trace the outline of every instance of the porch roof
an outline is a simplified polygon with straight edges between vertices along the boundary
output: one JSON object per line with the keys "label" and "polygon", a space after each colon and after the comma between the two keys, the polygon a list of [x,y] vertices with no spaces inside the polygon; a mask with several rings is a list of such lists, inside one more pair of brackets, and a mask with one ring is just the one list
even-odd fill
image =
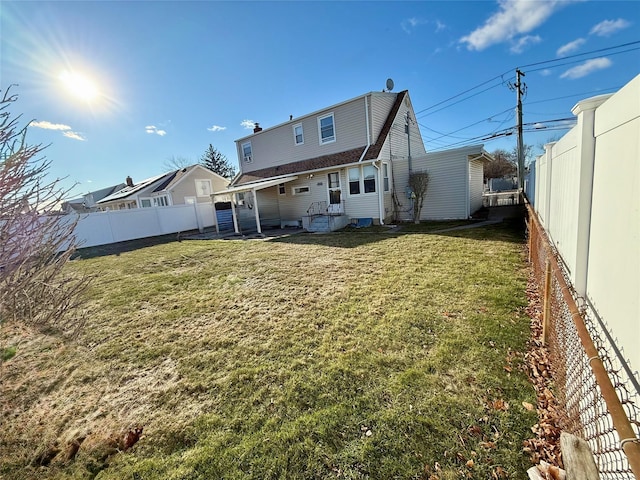
{"label": "porch roof", "polygon": [[225,190],[214,192],[213,195],[223,195],[231,193],[236,193],[249,191],[254,190],[259,190],[271,187],[279,184],[284,183],[290,182],[296,180],[299,176],[293,175],[294,176],[289,176],[278,178],[249,183],[234,187],[230,187]]}

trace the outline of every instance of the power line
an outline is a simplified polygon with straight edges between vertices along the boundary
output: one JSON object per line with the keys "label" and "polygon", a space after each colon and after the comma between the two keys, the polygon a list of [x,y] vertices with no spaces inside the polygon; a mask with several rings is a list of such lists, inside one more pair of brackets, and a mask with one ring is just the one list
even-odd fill
{"label": "power line", "polygon": [[586,92],[575,94],[552,98],[530,102],[526,102],[525,105],[530,105],[558,100],[575,97],[587,95],[594,93],[598,93],[608,91],[615,91],[619,90],[622,86],[617,86],[615,87],[607,88],[594,90]]}
{"label": "power line", "polygon": [[[558,58],[556,59],[546,60],[525,65],[518,67],[518,69],[522,69],[526,68],[564,60],[593,54],[625,47],[633,45],[640,44],[640,40],[636,41],[618,45],[590,51]],[[529,70],[532,71],[537,71],[535,70]]]}
{"label": "power line", "polygon": [[[537,69],[528,70],[528,73],[532,73],[538,71],[550,69],[559,67],[583,62],[586,59],[579,59],[581,60],[576,60],[546,67],[537,68]],[[611,53],[606,56],[612,56],[624,53],[628,53],[628,52],[640,50],[640,47],[630,49]],[[586,60],[597,58],[604,58],[598,55],[597,55],[592,57],[587,58]]]}

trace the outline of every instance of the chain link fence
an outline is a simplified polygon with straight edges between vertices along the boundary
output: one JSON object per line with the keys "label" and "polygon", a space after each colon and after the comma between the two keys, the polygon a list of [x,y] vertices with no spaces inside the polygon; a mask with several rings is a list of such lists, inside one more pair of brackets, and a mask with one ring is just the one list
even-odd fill
{"label": "chain link fence", "polygon": [[549,241],[534,212],[530,208],[528,212],[529,253],[532,268],[544,300],[544,335],[549,350],[556,396],[561,407],[559,428],[584,439],[589,443],[602,479],[635,479],[640,461],[640,393],[637,380],[609,335],[606,327],[583,299],[576,298],[561,259]]}

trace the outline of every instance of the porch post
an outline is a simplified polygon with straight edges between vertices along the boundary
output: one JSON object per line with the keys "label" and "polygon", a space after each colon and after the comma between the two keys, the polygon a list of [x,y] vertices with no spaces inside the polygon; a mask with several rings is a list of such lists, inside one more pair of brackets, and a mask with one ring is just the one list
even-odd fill
{"label": "porch post", "polygon": [[257,193],[256,188],[252,189],[253,202],[254,206],[254,212],[257,230],[258,234],[262,234],[259,215],[259,209],[258,204]]}
{"label": "porch post", "polygon": [[232,215],[234,226],[235,233],[237,234],[241,233],[239,232],[237,216],[235,205],[235,202],[237,198],[237,194],[233,192],[231,200]]}

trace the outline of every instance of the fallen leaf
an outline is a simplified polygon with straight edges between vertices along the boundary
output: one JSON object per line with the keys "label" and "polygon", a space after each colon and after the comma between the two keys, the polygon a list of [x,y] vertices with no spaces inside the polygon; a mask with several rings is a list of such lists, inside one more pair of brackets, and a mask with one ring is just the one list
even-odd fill
{"label": "fallen leaf", "polygon": [[531,403],[525,402],[523,400],[522,404],[525,409],[529,411],[533,411],[534,410],[534,406]]}

